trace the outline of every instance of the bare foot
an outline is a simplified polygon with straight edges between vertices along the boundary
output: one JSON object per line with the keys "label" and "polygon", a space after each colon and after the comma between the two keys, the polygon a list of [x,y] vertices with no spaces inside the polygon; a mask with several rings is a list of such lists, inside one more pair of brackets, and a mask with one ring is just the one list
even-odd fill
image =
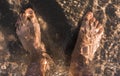
{"label": "bare foot", "polygon": [[[88,12],[84,18],[84,19],[80,28],[79,34],[77,40],[74,50],[72,54],[72,58],[70,66],[70,76],[83,76],[82,71],[82,69],[86,68],[85,67],[85,65],[89,65],[89,62],[93,60],[94,54],[99,46],[100,45],[100,41],[104,31],[103,26],[97,21],[93,15],[93,13],[92,12]],[[91,75],[86,75],[89,76]]]}
{"label": "bare foot", "polygon": [[[46,76],[45,75],[46,71],[50,69],[49,68],[53,63],[53,61],[51,57],[46,53],[46,49],[45,48],[41,42],[41,37],[40,26],[38,22],[37,18],[34,11],[30,8],[29,8],[27,9],[26,9],[24,13],[20,14],[20,16],[17,21],[16,26],[16,31],[17,35],[23,46],[26,51],[30,52],[31,57],[30,60],[31,58],[31,63],[28,67],[28,70],[26,74],[29,76],[32,74],[35,74],[32,76],[39,76],[38,74],[40,74],[40,76]],[[38,70],[34,72],[35,71],[31,71],[34,70],[34,69]],[[35,67],[37,66],[41,66],[39,67]],[[36,66],[34,66],[35,64]],[[40,73],[37,73],[38,72]]]}
{"label": "bare foot", "polygon": [[30,52],[31,53],[32,53],[40,46],[41,38],[40,26],[35,15],[34,11],[30,8],[26,9],[24,13],[20,14],[20,16],[17,21],[16,25],[17,29],[16,27],[16,32],[25,50]]}

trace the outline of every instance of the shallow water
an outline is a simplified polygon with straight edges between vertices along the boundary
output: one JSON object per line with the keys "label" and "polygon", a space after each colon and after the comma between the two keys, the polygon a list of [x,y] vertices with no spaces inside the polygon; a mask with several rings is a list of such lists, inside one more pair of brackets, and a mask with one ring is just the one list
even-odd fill
{"label": "shallow water", "polygon": [[21,8],[23,9],[27,7],[33,7],[37,15],[39,21],[39,17],[43,17],[43,22],[45,26],[41,26],[42,37],[42,41],[45,43],[47,51],[54,60],[57,65],[56,66],[57,68],[52,71],[49,75],[52,76],[67,76],[69,66],[70,62],[70,57],[73,50],[77,35],[82,19],[86,13],[86,12],[91,11],[93,11],[96,18],[101,22],[104,27],[105,30],[103,39],[101,41],[101,45],[98,49],[95,56],[93,63],[94,63],[94,76],[119,76],[120,74],[120,50],[119,52],[120,46],[120,4],[119,0],[85,0],[87,1],[79,0],[53,0],[49,1],[47,0],[43,0],[37,1],[39,0],[30,1],[30,5],[28,0],[27,1],[20,4],[19,0],[8,0],[1,0],[0,3],[0,33],[0,41],[0,52],[1,56],[0,57],[0,75],[3,76],[15,76],[13,75],[20,76],[24,76],[27,69],[27,65],[28,65],[30,61],[29,57],[29,53],[24,50],[16,35],[15,30],[15,25],[17,18],[18,15],[21,10]]}

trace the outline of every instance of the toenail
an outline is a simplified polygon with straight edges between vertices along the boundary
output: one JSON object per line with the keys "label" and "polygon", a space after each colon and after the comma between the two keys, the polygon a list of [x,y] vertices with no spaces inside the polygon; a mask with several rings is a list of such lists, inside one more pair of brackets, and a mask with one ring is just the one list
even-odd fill
{"label": "toenail", "polygon": [[86,15],[86,17],[88,20],[92,19],[93,15],[93,13],[92,12],[88,12]]}

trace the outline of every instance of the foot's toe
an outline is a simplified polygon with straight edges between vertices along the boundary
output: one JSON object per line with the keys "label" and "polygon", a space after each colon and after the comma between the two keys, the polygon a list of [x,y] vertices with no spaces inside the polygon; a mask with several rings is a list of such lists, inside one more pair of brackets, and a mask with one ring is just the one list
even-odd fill
{"label": "foot's toe", "polygon": [[91,19],[93,23],[94,21],[95,23],[96,19],[94,17]]}
{"label": "foot's toe", "polygon": [[100,23],[97,27],[98,31],[97,30],[97,34],[102,34],[104,30],[102,25]]}
{"label": "foot's toe", "polygon": [[28,8],[25,12],[25,16],[28,17],[28,18],[33,16],[34,12],[31,8]]}
{"label": "foot's toe", "polygon": [[97,24],[96,29],[98,29],[102,28],[102,26],[99,22],[98,25]]}
{"label": "foot's toe", "polygon": [[96,19],[94,17],[90,19],[89,24],[91,27],[95,27],[94,26]]}
{"label": "foot's toe", "polygon": [[89,20],[93,18],[93,13],[92,12],[88,12],[85,17],[85,19]]}
{"label": "foot's toe", "polygon": [[99,23],[96,19],[94,26],[97,27]]}

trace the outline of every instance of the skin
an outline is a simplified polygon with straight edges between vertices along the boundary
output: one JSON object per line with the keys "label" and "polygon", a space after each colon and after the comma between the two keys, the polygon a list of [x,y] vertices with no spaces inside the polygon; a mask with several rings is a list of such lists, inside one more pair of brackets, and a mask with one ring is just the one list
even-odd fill
{"label": "skin", "polygon": [[20,14],[20,17],[18,18],[16,28],[17,26],[16,31],[16,32],[25,50],[31,52],[29,53],[34,53],[34,51],[40,48],[41,48],[40,45],[41,41],[41,37],[40,26],[35,15],[34,11],[30,8],[26,9],[24,13]]}
{"label": "skin", "polygon": [[[16,26],[16,33],[23,46],[26,51],[30,52],[31,58],[31,62],[28,67],[26,74],[26,76],[45,76],[46,72],[46,71],[50,69],[50,65],[54,63],[50,56],[47,54],[43,44],[42,45],[41,38],[40,26],[39,24],[34,11],[30,8],[27,8],[24,13],[21,13],[17,21]],[[76,44],[74,50],[72,54],[71,64],[70,65],[69,76],[93,76],[90,68],[89,65],[92,60],[94,56],[94,54],[99,46],[102,35],[104,30],[102,25],[95,19],[92,12],[88,12],[84,18],[80,29]]]}
{"label": "skin", "polygon": [[93,13],[92,12],[88,12],[84,18],[82,22],[82,25],[81,25],[77,40],[74,50],[72,54],[71,64],[70,65],[69,76],[93,76],[89,65],[90,65],[90,63],[93,59],[95,53],[98,47],[99,47],[100,41],[104,31],[103,26],[97,21],[93,15]]}
{"label": "skin", "polygon": [[51,58],[46,52],[45,48],[41,41],[41,37],[40,26],[38,22],[37,18],[34,11],[30,8],[29,8],[27,9],[26,9],[24,13],[21,13],[17,21],[16,26],[16,33],[25,50],[29,52],[30,54],[31,63],[28,66],[27,73],[26,71],[26,76],[45,76],[46,71],[50,69],[50,65],[53,64],[53,60]]}

